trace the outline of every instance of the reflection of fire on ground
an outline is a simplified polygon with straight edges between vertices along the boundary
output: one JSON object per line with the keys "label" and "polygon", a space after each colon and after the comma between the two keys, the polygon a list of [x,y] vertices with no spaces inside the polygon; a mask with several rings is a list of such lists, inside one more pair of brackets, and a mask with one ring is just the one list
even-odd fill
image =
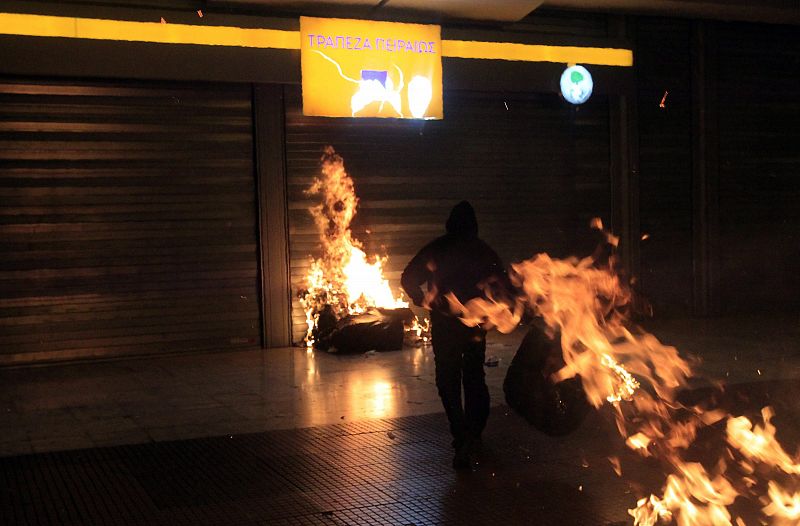
{"label": "reflection of fire on ground", "polygon": [[[383,276],[383,267],[387,261],[387,257],[367,256],[361,243],[352,236],[350,225],[356,214],[358,203],[353,181],[344,169],[343,160],[331,147],[327,147],[322,158],[321,172],[306,191],[307,195],[320,197],[320,202],[309,209],[319,233],[322,256],[313,260],[299,296],[306,315],[307,330],[305,339],[307,348],[313,348],[315,330],[323,312],[333,314],[338,320],[348,315],[364,313],[370,307],[390,309],[407,308],[408,304],[400,295],[395,297],[388,282]],[[414,317],[412,324],[406,328],[407,340],[413,343],[429,341],[428,319],[420,320]]]}
{"label": "reflection of fire on ground", "polygon": [[[661,343],[656,337],[633,324],[628,316],[633,295],[614,269],[614,257],[604,266],[593,258],[557,260],[544,253],[512,266],[512,280],[522,293],[514,305],[504,305],[495,301],[477,298],[463,305],[450,295],[451,308],[469,325],[483,324],[507,333],[516,328],[525,309],[542,318],[553,335],[559,334],[565,366],[553,374],[554,381],[580,376],[588,401],[597,408],[610,403],[617,428],[628,447],[644,457],[650,457],[665,467],[667,479],[659,495],[644,495],[629,512],[638,526],[674,523],[683,526],[765,524],[784,526],[800,524],[800,463],[797,456],[791,457],[776,440],[770,407],[762,409],[762,423],[754,423],[745,416],[733,416],[707,400],[692,404],[679,400],[679,393],[687,388],[694,374],[692,366],[675,348]],[[706,431],[716,431],[725,438],[714,451],[720,452],[711,462],[698,462],[692,448]],[[743,517],[734,506],[734,501],[759,515]],[[617,458],[611,459],[619,476],[624,473]],[[618,239],[606,232],[607,243],[615,246]],[[593,220],[592,227],[602,230],[600,220]]]}

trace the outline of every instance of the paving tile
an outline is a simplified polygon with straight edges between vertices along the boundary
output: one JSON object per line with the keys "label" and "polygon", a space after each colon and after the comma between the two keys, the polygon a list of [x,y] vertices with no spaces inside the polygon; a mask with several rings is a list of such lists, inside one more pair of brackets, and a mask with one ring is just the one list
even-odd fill
{"label": "paving tile", "polygon": [[[627,471],[624,481],[613,474],[606,457],[624,450],[606,413],[593,411],[579,430],[563,438],[544,437],[503,406],[502,382],[515,347],[513,335],[488,347],[501,358],[500,367],[485,370],[494,403],[477,472],[453,473],[447,425],[435,390],[431,349],[362,356],[309,355],[301,348],[142,359],[0,371],[0,525],[92,524],[170,526],[209,524],[219,525],[468,524],[629,524],[627,509],[635,503],[638,488],[661,485],[664,477],[646,465]],[[702,356],[707,372],[731,372],[732,387],[741,386],[742,402],[752,409],[768,403],[776,408],[779,438],[787,444],[797,444],[800,361],[796,346],[797,328],[777,333],[781,323],[762,319],[749,322],[673,320],[653,324],[659,338]]]}
{"label": "paving tile", "polygon": [[[0,458],[0,525],[96,524],[181,525],[441,525],[516,525],[545,524],[601,526],[629,523],[627,509],[634,505],[641,480],[657,487],[664,479],[653,463],[638,462],[625,480],[616,476],[606,458],[613,423],[601,413],[593,413],[575,433],[558,439],[544,436],[501,406],[490,419],[476,471],[455,473],[450,466],[451,453],[444,415],[436,414],[359,421],[319,427],[153,442],[140,444]],[[774,387],[755,385],[748,392]]]}
{"label": "paving tile", "polygon": [[32,437],[30,441],[31,446],[34,452],[41,453],[45,453],[53,450],[54,443],[62,449],[66,450],[90,448],[94,446],[92,439],[86,434],[80,435],[62,435],[56,438],[38,438]]}
{"label": "paving tile", "polygon": [[3,429],[0,433],[0,442],[5,442],[10,443],[16,441],[20,441],[24,442],[29,440],[30,436],[28,426],[21,422],[19,418],[13,417],[5,417],[0,416],[0,429]]}
{"label": "paving tile", "polygon": [[15,439],[14,441],[8,442],[0,442],[0,457],[6,457],[22,455],[32,453],[33,449],[30,440]]}
{"label": "paving tile", "polygon": [[[563,512],[552,507],[552,490],[570,495],[573,503],[590,497],[578,495],[578,480],[582,474],[580,466],[551,464],[550,470],[516,460],[519,448],[507,447],[509,441],[528,443],[530,431],[521,419],[498,419],[498,425],[488,430],[490,443],[507,444],[497,448],[511,457],[487,463],[482,470],[464,475],[453,472],[449,464],[451,452],[442,414],[353,422],[321,427],[170,441],[0,459],[0,471],[9,490],[0,497],[1,524],[180,524],[307,524],[342,525],[527,524],[530,517],[550,518]],[[609,470],[596,473],[597,482],[583,475],[584,485],[603,488],[602,479],[611,475]],[[605,524],[605,519],[585,522],[577,520],[573,524]]]}
{"label": "paving tile", "polygon": [[252,419],[290,418],[294,418],[296,405],[295,401],[285,402],[279,401],[273,403],[262,401],[255,403],[232,404],[225,407],[243,418],[254,420]]}
{"label": "paving tile", "polygon": [[113,434],[94,436],[89,436],[94,447],[108,447],[126,445],[147,443],[152,441],[152,438],[146,432],[142,431],[137,433],[128,432],[119,434]]}

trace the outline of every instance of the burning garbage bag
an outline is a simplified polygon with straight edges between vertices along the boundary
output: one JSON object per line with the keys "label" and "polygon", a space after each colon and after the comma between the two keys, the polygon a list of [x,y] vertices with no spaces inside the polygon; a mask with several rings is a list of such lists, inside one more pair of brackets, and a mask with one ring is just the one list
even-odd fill
{"label": "burning garbage bag", "polygon": [[313,344],[316,349],[327,351],[331,345],[330,342],[331,337],[337,328],[338,319],[332,306],[327,303],[318,314],[312,333],[313,339]]}
{"label": "burning garbage bag", "polygon": [[550,436],[559,436],[567,434],[577,429],[584,419],[590,409],[579,376],[555,383],[550,379],[551,371],[556,370],[563,364],[559,335],[552,339],[547,335],[542,327],[533,324],[523,340],[509,367],[503,386],[507,404],[538,430]]}
{"label": "burning garbage bag", "polygon": [[404,332],[404,323],[410,322],[413,318],[413,313],[409,308],[393,309],[371,308],[362,314],[346,316],[337,322],[326,341],[332,347],[339,353],[363,353],[371,350],[382,351],[399,350],[403,348]]}

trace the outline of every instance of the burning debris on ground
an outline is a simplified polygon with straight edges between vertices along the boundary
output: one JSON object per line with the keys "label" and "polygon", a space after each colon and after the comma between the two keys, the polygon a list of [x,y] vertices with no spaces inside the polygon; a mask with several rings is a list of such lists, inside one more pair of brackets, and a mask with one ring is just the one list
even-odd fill
{"label": "burning debris on ground", "polygon": [[430,341],[429,320],[416,317],[400,294],[396,297],[382,272],[388,257],[367,256],[362,243],[353,237],[350,225],[357,212],[358,201],[353,180],[346,172],[343,159],[329,145],[321,158],[321,173],[304,193],[319,198],[319,203],[309,209],[318,230],[322,256],[311,261],[311,267],[298,294],[306,316],[307,329],[305,343],[307,349],[334,350],[341,352],[364,352],[370,350],[400,350],[404,343],[413,345],[426,344]]}
{"label": "burning debris on ground", "polygon": [[[714,395],[691,399],[684,395],[697,385],[696,363],[632,322],[635,294],[618,271],[614,250],[620,239],[606,230],[598,217],[589,224],[601,234],[606,247],[585,258],[554,259],[545,253],[512,265],[512,280],[520,292],[515,301],[477,298],[463,304],[452,294],[446,298],[452,310],[466,325],[482,325],[508,334],[531,315],[536,319],[510,366],[504,387],[508,404],[542,432],[552,435],[564,435],[579,426],[590,407],[609,406],[623,443],[630,451],[662,466],[667,479],[660,491],[642,495],[630,511],[636,526],[651,526],[672,521],[679,525],[744,524],[757,520],[794,525],[800,513],[800,464],[783,450],[775,437],[771,408],[764,408],[761,425],[715,405]],[[404,341],[427,342],[429,320],[417,320],[402,297],[395,297],[382,273],[387,258],[368,257],[350,229],[358,204],[353,181],[346,173],[342,159],[329,147],[323,156],[321,174],[306,192],[321,199],[310,211],[320,234],[322,257],[313,260],[301,298],[307,317],[306,347],[353,352],[400,349]],[[699,448],[714,452],[712,460],[695,458]],[[619,477],[623,471],[619,457],[609,459]]]}
{"label": "burning debris on ground", "polygon": [[529,423],[547,435],[558,436],[572,432],[580,425],[590,408],[578,376],[563,381],[553,382],[550,374],[564,366],[558,337],[550,337],[542,325],[534,323],[529,329],[510,365],[503,386],[506,400],[510,407],[525,418]]}
{"label": "burning debris on ground", "polygon": [[[606,230],[598,217],[589,224],[602,235],[604,247],[587,258],[554,259],[545,253],[512,265],[512,281],[520,292],[516,300],[495,300],[491,294],[462,303],[453,294],[446,296],[452,311],[465,323],[509,333],[532,315],[535,320],[508,370],[504,388],[509,405],[543,433],[562,436],[580,426],[589,408],[609,407],[617,429],[629,451],[661,466],[667,478],[663,486],[647,495],[644,485],[639,487],[640,498],[630,512],[636,526],[650,526],[671,521],[679,525],[740,524],[769,520],[776,525],[795,524],[800,512],[800,463],[784,451],[775,437],[771,408],[763,408],[761,425],[744,416],[736,416],[715,404],[714,389],[702,397],[685,396],[699,383],[695,362],[632,322],[635,295],[618,270],[614,251],[620,239]],[[353,181],[346,173],[342,159],[329,146],[322,159],[321,173],[306,193],[321,200],[310,210],[320,235],[322,257],[313,260],[301,297],[307,320],[306,347],[360,353],[401,348],[404,342],[428,342],[428,320],[418,320],[401,297],[395,297],[382,273],[387,258],[369,257],[350,229],[358,204]],[[617,475],[624,473],[619,457],[609,458]],[[707,453],[702,461],[696,457],[699,448]]]}
{"label": "burning debris on ground", "polygon": [[[512,282],[523,292],[513,305],[479,297],[462,304],[454,297],[448,297],[452,308],[467,325],[483,324],[507,333],[516,328],[526,310],[541,320],[541,326],[534,324],[510,368],[505,387],[508,404],[544,433],[555,434],[568,432],[581,423],[583,402],[599,409],[609,403],[618,431],[629,449],[662,465],[667,477],[660,494],[644,495],[629,512],[636,526],[648,526],[673,522],[681,526],[767,523],[780,525],[797,524],[800,517],[800,458],[788,455],[777,440],[770,407],[762,408],[761,425],[744,416],[735,416],[715,403],[714,397],[704,397],[689,403],[681,396],[697,382],[696,364],[631,321],[632,292],[616,271],[613,254],[605,264],[593,257],[558,260],[542,253],[529,260],[513,264]],[[617,238],[608,232],[603,233],[609,245],[616,246]],[[615,472],[622,474],[619,459],[611,458]],[[694,458],[701,446],[706,453],[702,462]],[[602,222],[593,219],[591,226],[602,231]],[[543,377],[531,382],[530,375]]]}

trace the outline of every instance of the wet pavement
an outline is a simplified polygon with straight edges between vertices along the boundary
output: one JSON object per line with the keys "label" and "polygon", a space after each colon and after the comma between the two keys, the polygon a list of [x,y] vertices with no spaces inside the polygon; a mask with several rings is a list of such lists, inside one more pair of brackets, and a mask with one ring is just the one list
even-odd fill
{"label": "wet pavement", "polygon": [[[341,356],[295,348],[203,354],[17,369],[0,369],[0,429],[10,430],[0,435],[0,456],[255,432],[276,429],[291,429],[369,419],[427,414],[442,411],[435,386],[432,350],[428,347],[385,353]],[[502,381],[515,348],[516,335],[489,344],[487,354],[500,357],[499,367],[485,368],[494,404],[502,403]]]}
{"label": "wet pavement", "polygon": [[[502,381],[521,334],[491,337],[488,354],[500,357],[500,366],[486,369],[494,406],[476,471],[462,473],[453,472],[447,428],[433,381],[433,363],[430,348],[369,355],[339,356],[296,349],[191,355],[97,363],[0,370],[0,524],[332,524],[420,525],[435,524],[630,524],[627,511],[640,495],[658,490],[664,479],[660,465],[636,458],[624,448],[606,411],[592,412],[580,430],[564,438],[547,438],[503,406]],[[728,380],[722,405],[739,414],[755,415],[763,405],[775,406],[778,437],[791,453],[800,439],[796,422],[800,412],[800,316],[787,314],[722,320],[673,320],[649,324],[659,338],[703,359],[699,369],[708,376]],[[621,457],[624,478],[615,475],[608,457]],[[698,382],[696,396],[702,396],[705,383]]]}
{"label": "wet pavement", "polygon": [[445,420],[440,414],[384,419],[310,428],[54,453],[0,459],[3,489],[0,493],[0,523],[5,525],[80,524],[195,525],[199,524],[252,525],[373,525],[608,524],[626,519],[625,509],[636,502],[628,484],[615,476],[604,458],[609,440],[597,440],[598,427],[591,422],[580,432],[562,440],[545,439],[516,417],[496,407],[477,469],[472,472],[453,472]]}

